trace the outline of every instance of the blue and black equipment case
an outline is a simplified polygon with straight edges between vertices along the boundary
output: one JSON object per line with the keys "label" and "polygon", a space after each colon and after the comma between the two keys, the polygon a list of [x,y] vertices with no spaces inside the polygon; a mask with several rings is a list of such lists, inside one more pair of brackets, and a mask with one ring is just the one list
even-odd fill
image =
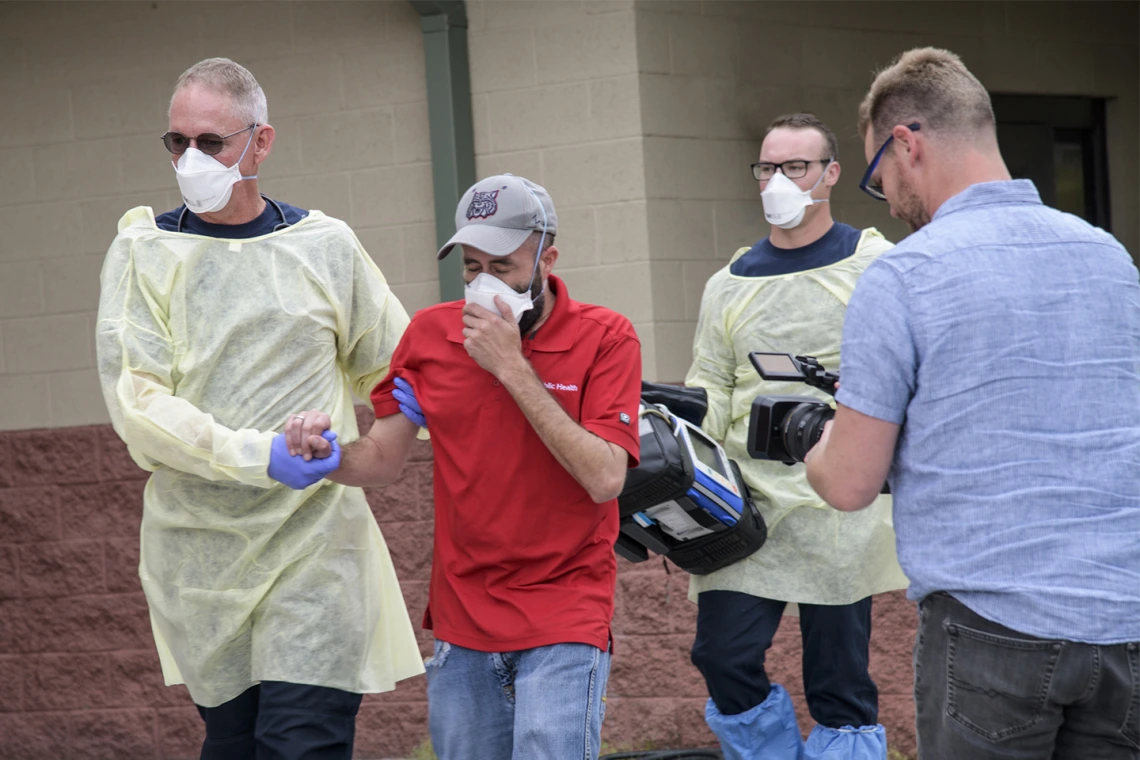
{"label": "blue and black equipment case", "polygon": [[632,562],[647,561],[650,551],[662,555],[691,574],[709,574],[756,552],[766,540],[766,527],[735,462],[728,459],[721,448],[698,428],[705,409],[703,389],[689,389],[643,382],[639,427],[641,447],[640,465],[628,472],[625,485],[618,499],[622,527],[614,551]]}

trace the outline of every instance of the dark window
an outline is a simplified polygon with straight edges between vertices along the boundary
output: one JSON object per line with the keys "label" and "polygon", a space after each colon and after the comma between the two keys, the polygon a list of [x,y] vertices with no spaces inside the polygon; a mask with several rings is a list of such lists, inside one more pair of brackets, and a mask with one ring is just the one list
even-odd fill
{"label": "dark window", "polygon": [[1107,161],[1105,155],[1105,100],[1096,98],[994,94],[992,98],[997,124],[998,139],[1003,157],[1013,177],[1030,179],[1035,183],[1045,204],[1081,217],[1110,232]]}

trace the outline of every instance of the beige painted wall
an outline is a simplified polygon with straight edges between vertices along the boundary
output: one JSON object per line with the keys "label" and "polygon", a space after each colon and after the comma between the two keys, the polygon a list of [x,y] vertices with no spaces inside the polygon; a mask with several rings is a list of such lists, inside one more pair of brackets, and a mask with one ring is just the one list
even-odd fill
{"label": "beige painted wall", "polygon": [[[318,208],[351,224],[410,312],[439,300],[422,36],[418,16],[404,0],[380,2],[212,3],[0,3],[0,177],[0,224],[8,233],[0,238],[0,429],[67,426],[107,421],[94,368],[93,332],[101,260],[123,210],[142,203],[164,212],[181,202],[161,143],[170,89],[181,70],[204,57],[223,54],[248,66],[265,88],[278,139],[260,173],[263,192],[302,207]],[[649,335],[651,322],[633,12],[630,0],[552,0],[545,2],[471,2],[468,9],[478,173],[512,171],[548,185],[560,210],[560,267],[575,297],[619,308]]]}
{"label": "beige painted wall", "polygon": [[159,214],[180,204],[173,172],[158,137],[166,130],[166,108],[176,76],[195,62],[211,55],[229,56],[251,69],[265,90],[278,141],[260,172],[262,192],[303,207],[320,209],[351,224],[409,311],[438,301],[430,162],[423,50],[419,17],[406,2],[206,3],[80,2],[0,3],[0,263],[0,430],[102,423],[107,419],[94,368],[93,332],[101,261],[122,213],[134,205],[151,205]]}
{"label": "beige painted wall", "polygon": [[642,339],[645,376],[656,376],[652,324],[654,319],[645,215],[645,175],[638,92],[638,60],[633,3],[628,0],[527,0],[522,2],[484,1],[468,2],[470,57],[477,171],[480,176],[501,172],[520,174],[540,183],[550,191],[559,215],[557,274],[564,278],[573,297],[614,308],[630,318]]}
{"label": "beige painted wall", "polygon": [[[1140,118],[1136,3],[946,3],[570,0],[471,0],[467,10],[478,174],[509,171],[532,178],[550,189],[560,213],[559,268],[576,298],[610,306],[629,316],[642,336],[645,377],[673,381],[685,375],[703,282],[738,248],[765,235],[757,189],[748,174],[768,120],[785,111],[814,110],[838,132],[844,176],[832,199],[835,216],[856,226],[875,225],[897,240],[905,230],[855,187],[865,162],[854,129],[854,111],[874,69],[912,45],[937,44],[956,50],[994,92],[1110,96],[1109,143],[1114,232],[1135,255],[1140,251]],[[435,302],[438,294],[422,39],[418,17],[403,0],[383,2],[226,3],[223,24],[216,4],[171,2],[0,3],[0,328],[0,430],[89,424],[107,420],[94,372],[93,331],[101,260],[122,211],[141,203],[163,211],[178,204],[176,185],[160,142],[170,88],[182,69],[208,55],[227,55],[249,66],[266,90],[279,141],[261,173],[264,192],[292,203],[324,210],[351,223],[410,311]]]}
{"label": "beige painted wall", "polygon": [[691,359],[691,342],[704,282],[736,249],[767,235],[756,186],[747,165],[756,159],[766,126],[777,115],[801,110],[814,112],[830,125],[839,138],[842,177],[831,198],[834,217],[857,227],[876,226],[894,241],[906,235],[905,227],[889,217],[887,206],[864,195],[857,186],[866,164],[855,128],[856,110],[875,70],[906,49],[924,45],[942,46],[957,52],[991,92],[1110,96],[1108,119],[1113,231],[1135,257],[1140,253],[1140,183],[1139,49],[1137,3],[1044,2],[693,2],[637,0],[636,12],[647,207],[652,277],[657,378],[681,380]]}

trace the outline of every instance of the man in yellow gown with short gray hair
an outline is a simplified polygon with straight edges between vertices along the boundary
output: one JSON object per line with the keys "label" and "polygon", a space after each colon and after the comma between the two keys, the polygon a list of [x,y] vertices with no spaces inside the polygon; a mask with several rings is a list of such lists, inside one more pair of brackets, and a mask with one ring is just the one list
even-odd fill
{"label": "man in yellow gown with short gray hair", "polygon": [[259,195],[255,173],[274,143],[263,92],[249,71],[228,59],[207,59],[181,75],[171,100],[169,130],[163,137],[186,205],[158,217],[146,206],[126,212],[104,263],[97,329],[98,369],[112,423],[138,465],[152,472],[144,493],[140,573],[166,682],[186,684],[206,723],[205,760],[246,760],[250,758],[350,760],[360,694],[392,690],[396,682],[424,671],[387,547],[361,490],[321,480],[339,459],[310,460],[290,455],[280,432],[291,409],[326,408],[338,431],[355,431],[352,390],[364,399],[388,370],[391,355],[410,320],[346,223]]}

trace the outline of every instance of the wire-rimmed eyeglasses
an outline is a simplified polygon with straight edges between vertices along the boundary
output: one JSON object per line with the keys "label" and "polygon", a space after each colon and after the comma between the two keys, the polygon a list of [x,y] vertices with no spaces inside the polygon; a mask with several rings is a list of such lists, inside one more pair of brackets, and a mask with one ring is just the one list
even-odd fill
{"label": "wire-rimmed eyeglasses", "polygon": [[246,131],[256,128],[259,125],[255,123],[227,135],[220,135],[213,133],[204,133],[194,137],[190,137],[177,132],[167,132],[161,136],[166,148],[174,155],[181,155],[190,147],[192,142],[196,143],[198,150],[207,155],[214,156],[220,153],[224,147],[224,140]]}

